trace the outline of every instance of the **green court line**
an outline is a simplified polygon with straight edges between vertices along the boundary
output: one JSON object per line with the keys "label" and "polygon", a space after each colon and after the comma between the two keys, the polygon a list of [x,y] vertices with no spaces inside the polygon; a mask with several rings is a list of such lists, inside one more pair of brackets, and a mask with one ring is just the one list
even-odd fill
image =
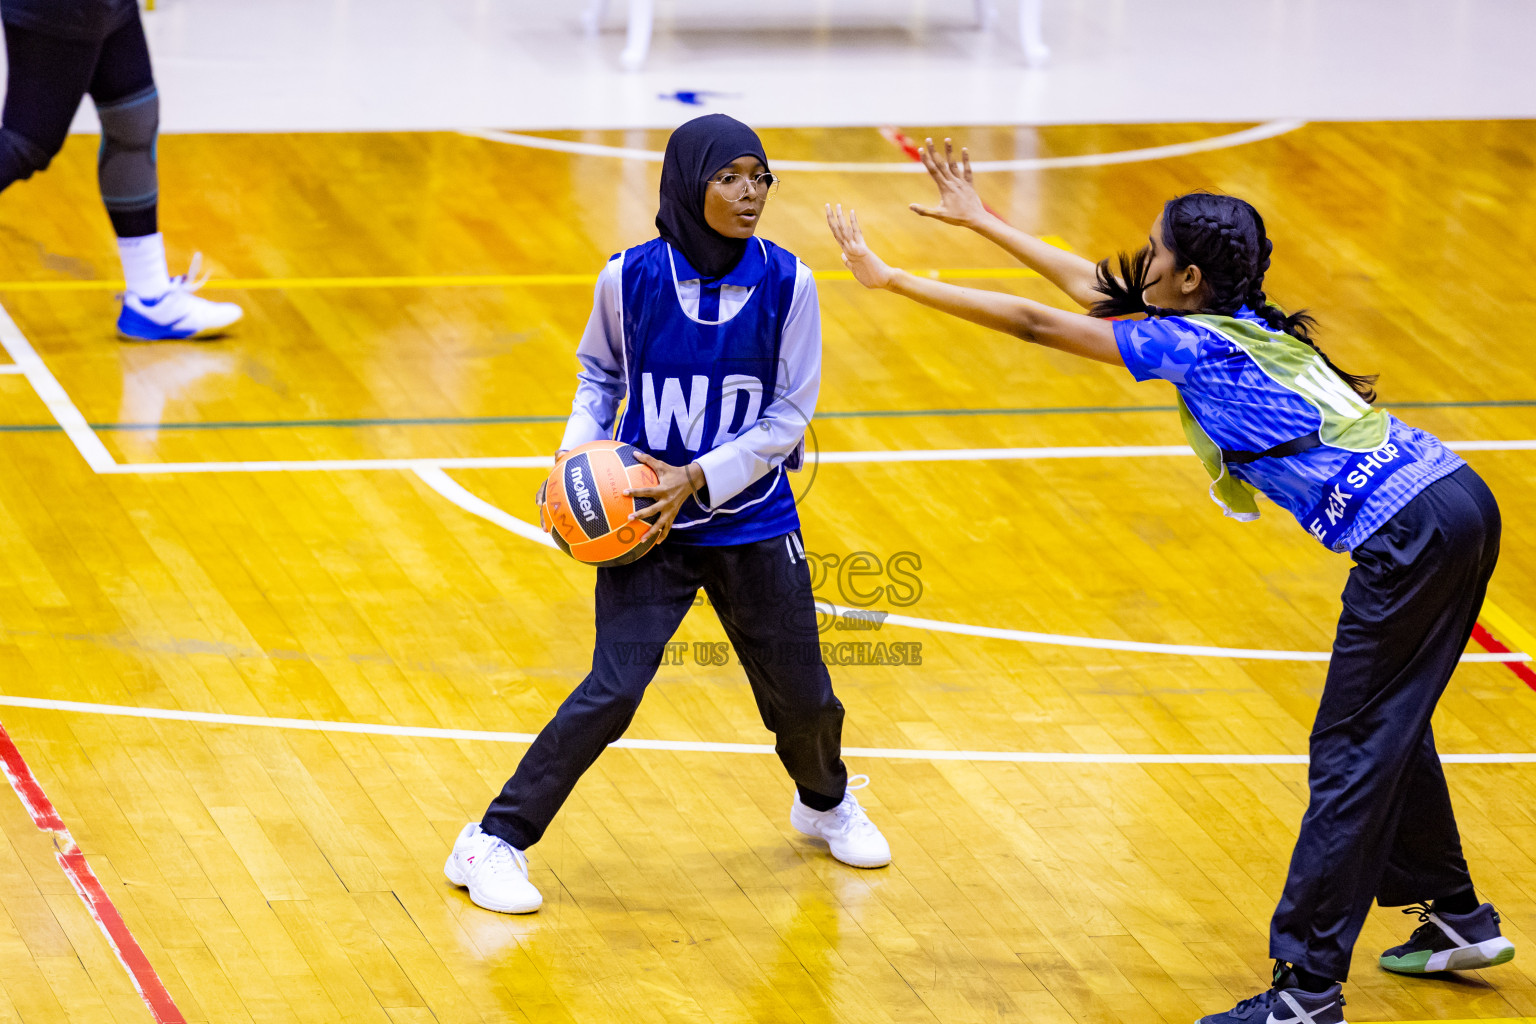
{"label": "green court line", "polygon": [[[342,428],[419,426],[471,426],[557,424],[567,422],[567,415],[524,415],[526,416],[355,418],[286,420],[170,422],[166,423],[128,422],[90,423],[91,429],[104,432],[135,432],[244,429]],[[1176,406],[1086,406],[1082,407],[953,408],[832,411],[818,412],[815,418],[823,420],[847,419],[985,416],[1016,416],[1168,413],[1177,412]],[[1536,400],[1491,400],[1487,401],[1468,401],[1384,402],[1385,408],[1404,409],[1511,408],[1536,407]],[[35,423],[31,424],[0,424],[0,433],[54,432],[62,429],[56,424]]]}

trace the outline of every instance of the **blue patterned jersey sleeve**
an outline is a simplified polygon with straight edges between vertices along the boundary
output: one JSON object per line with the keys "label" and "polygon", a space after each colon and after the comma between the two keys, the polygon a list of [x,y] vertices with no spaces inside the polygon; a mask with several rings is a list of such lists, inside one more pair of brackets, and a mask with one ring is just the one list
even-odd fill
{"label": "blue patterned jersey sleeve", "polygon": [[1206,336],[1200,329],[1177,317],[1161,317],[1132,321],[1115,321],[1112,326],[1121,357],[1136,380],[1164,379],[1177,385],[1183,383],[1201,354],[1201,346]]}

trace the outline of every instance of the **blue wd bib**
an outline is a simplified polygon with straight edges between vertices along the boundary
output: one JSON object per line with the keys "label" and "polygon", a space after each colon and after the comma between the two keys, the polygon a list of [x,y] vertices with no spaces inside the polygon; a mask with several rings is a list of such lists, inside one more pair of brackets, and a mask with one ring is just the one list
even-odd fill
{"label": "blue wd bib", "polygon": [[[755,238],[740,263],[722,279],[701,281],[698,318],[691,317],[682,305],[678,281],[703,277],[660,237],[623,253],[622,283],[626,400],[615,437],[669,464],[681,466],[750,429],[776,393],[781,332],[792,302],[798,260],[780,247]],[[672,542],[715,545],[742,544],[779,536],[799,527],[798,515],[783,465],[710,511],[691,498],[684,503],[668,539]],[[720,285],[755,288],[745,305],[730,319],[720,323]]]}

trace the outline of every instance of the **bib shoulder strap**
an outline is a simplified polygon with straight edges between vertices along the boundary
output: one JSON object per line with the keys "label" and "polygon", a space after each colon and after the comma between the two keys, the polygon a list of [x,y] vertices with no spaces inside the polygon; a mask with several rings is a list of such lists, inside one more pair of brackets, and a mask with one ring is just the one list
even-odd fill
{"label": "bib shoulder strap", "polygon": [[1247,464],[1265,458],[1278,458],[1294,455],[1323,445],[1319,432],[1314,430],[1312,433],[1286,441],[1260,452],[1225,449],[1221,450],[1223,462],[1231,464]]}

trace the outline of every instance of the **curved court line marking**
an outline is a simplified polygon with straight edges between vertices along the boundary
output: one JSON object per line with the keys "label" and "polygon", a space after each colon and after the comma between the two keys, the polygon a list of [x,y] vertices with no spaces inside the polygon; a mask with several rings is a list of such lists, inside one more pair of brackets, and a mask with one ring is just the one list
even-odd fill
{"label": "curved court line marking", "polygon": [[[883,618],[883,623],[930,631],[1035,644],[1143,653],[1274,661],[1327,662],[1331,656],[1329,652],[1226,648],[1212,646],[1168,644],[1062,635],[949,622],[889,613]],[[537,527],[517,518],[476,496],[451,479],[439,467],[415,467],[416,474],[436,492],[459,507],[523,538],[556,550],[554,542]],[[1507,653],[1463,653],[1462,662],[1519,662],[1532,660],[1530,653],[1511,652]],[[863,611],[819,600],[818,608],[839,615]]]}
{"label": "curved court line marking", "polygon": [[[533,742],[536,734],[238,715],[0,695],[0,706],[76,713],[217,725],[274,728],[328,733],[524,744]],[[1307,765],[1307,754],[1151,754],[949,750],[911,748],[843,747],[844,756],[885,759],[1098,765],[1137,764]],[[609,746],[625,749],[696,753],[775,754],[773,745],[671,740],[620,739]],[[1479,754],[1441,754],[1442,762],[1450,764],[1536,764],[1536,753],[1487,753]]]}
{"label": "curved court line marking", "polygon": [[454,481],[439,467],[418,467],[413,470],[417,476],[436,492],[454,504],[521,537],[557,551],[557,545],[546,533],[537,527],[511,515],[478,497]]}
{"label": "curved court line marking", "polygon": [[[977,172],[998,172],[1100,166],[1166,159],[1238,146],[1283,135],[1304,126],[1307,121],[1299,119],[1279,119],[1221,136],[1161,146],[1106,153],[972,162],[972,169]],[[535,136],[489,129],[460,129],[461,134],[503,144],[581,155],[659,162],[663,159],[663,152]],[[916,174],[927,174],[922,164],[911,162],[837,162],[774,160],[774,168],[787,171]]]}

